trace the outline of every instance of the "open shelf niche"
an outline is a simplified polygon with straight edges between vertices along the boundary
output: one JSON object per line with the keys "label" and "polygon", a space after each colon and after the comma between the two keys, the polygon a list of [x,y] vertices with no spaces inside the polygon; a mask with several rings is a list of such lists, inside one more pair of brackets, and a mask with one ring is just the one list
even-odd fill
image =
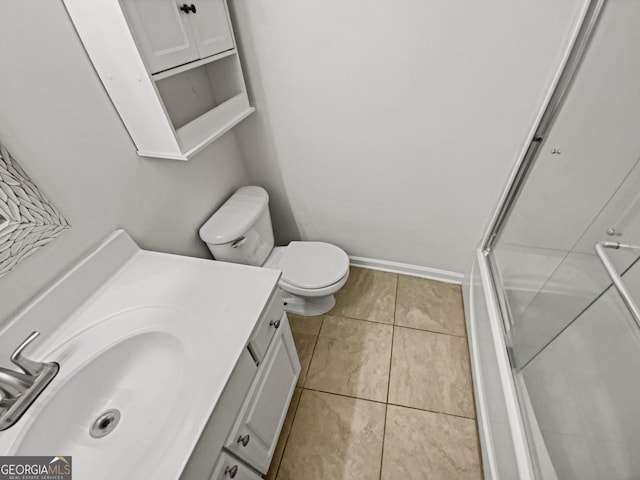
{"label": "open shelf niche", "polygon": [[155,84],[168,116],[176,133],[177,141],[187,157],[191,156],[223,134],[253,111],[248,102],[241,70],[236,51],[232,50],[214,60],[169,76],[161,76],[158,80],[154,75]]}

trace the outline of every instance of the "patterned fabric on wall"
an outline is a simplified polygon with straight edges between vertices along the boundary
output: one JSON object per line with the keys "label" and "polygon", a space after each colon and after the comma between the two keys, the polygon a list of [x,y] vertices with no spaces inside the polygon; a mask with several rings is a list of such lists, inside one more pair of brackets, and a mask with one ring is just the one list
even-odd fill
{"label": "patterned fabric on wall", "polygon": [[60,213],[42,194],[4,147],[0,143],[0,276],[9,271],[22,260],[33,254],[41,247],[49,242],[70,226],[67,221]]}

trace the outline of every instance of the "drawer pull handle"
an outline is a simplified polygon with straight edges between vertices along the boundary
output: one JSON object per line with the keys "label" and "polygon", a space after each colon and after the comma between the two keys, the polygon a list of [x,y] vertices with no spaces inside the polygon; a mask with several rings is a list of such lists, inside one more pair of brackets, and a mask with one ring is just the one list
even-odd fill
{"label": "drawer pull handle", "polygon": [[248,444],[250,440],[250,435],[248,434],[243,437],[244,436],[239,436],[237,442],[242,444],[243,447],[246,447]]}
{"label": "drawer pull handle", "polygon": [[281,320],[273,320],[271,321],[270,321],[269,325],[274,327],[276,329],[280,328]]}
{"label": "drawer pull handle", "polygon": [[235,465],[232,467],[227,466],[225,469],[224,474],[224,475],[228,475],[231,478],[235,478],[236,474],[237,476],[238,467],[239,466]]}
{"label": "drawer pull handle", "polygon": [[195,14],[197,12],[196,8],[194,4],[189,5],[185,4],[184,4],[178,9],[180,10],[187,14],[191,11],[192,12]]}

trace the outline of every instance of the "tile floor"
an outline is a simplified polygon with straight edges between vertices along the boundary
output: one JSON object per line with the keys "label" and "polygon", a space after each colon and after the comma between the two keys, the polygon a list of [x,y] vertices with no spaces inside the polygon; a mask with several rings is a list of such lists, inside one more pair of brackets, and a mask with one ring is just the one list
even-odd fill
{"label": "tile floor", "polygon": [[302,366],[302,370],[269,472],[264,478],[271,480],[390,480],[410,479],[449,480],[482,478],[472,386],[460,286],[372,270],[352,268],[348,282],[336,297],[337,303],[332,311],[321,317],[303,317],[288,315]]}

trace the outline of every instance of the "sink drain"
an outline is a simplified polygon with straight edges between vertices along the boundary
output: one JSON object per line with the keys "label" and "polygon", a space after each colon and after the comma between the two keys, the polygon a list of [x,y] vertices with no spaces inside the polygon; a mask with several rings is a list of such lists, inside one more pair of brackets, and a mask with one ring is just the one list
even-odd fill
{"label": "sink drain", "polygon": [[121,416],[120,411],[116,409],[110,409],[103,413],[95,420],[90,429],[91,436],[95,438],[101,438],[107,435],[113,431],[119,423]]}

